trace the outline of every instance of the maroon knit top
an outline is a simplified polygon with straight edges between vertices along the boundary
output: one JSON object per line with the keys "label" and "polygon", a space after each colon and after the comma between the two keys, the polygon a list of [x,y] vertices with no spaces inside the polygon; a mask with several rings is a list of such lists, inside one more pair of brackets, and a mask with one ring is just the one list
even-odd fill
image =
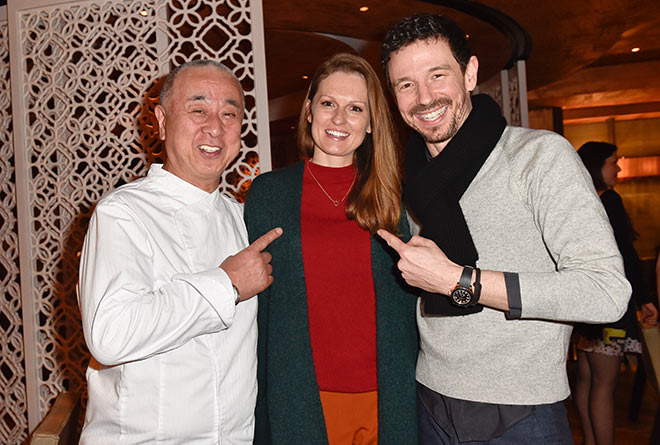
{"label": "maroon knit top", "polygon": [[346,218],[344,202],[336,207],[309,173],[310,167],[317,180],[333,199],[339,200],[345,195],[354,177],[355,171],[353,166],[338,168],[325,167],[307,161],[303,177],[301,209],[301,236],[304,272],[307,292],[309,325],[312,350],[319,390],[351,393],[377,390],[375,297],[371,264],[371,240],[369,232],[360,228],[355,221]]}

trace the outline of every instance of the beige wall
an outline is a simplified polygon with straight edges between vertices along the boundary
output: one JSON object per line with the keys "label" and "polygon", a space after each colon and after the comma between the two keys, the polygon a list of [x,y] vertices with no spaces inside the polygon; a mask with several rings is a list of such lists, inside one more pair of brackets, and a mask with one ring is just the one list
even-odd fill
{"label": "beige wall", "polygon": [[612,142],[608,133],[608,124],[605,122],[598,122],[594,123],[564,125],[564,135],[571,143],[577,149],[586,142],[591,141],[595,141]]}
{"label": "beige wall", "polygon": [[645,119],[616,122],[615,126],[616,142],[621,151],[621,155],[632,157],[637,156],[660,155],[660,118],[654,119]]}
{"label": "beige wall", "polygon": [[660,117],[651,119],[623,120],[613,122],[613,140],[609,130],[610,123],[602,122],[579,124],[564,124],[564,136],[577,148],[587,141],[601,141],[615,143],[618,147],[619,155],[628,157],[660,155]]}

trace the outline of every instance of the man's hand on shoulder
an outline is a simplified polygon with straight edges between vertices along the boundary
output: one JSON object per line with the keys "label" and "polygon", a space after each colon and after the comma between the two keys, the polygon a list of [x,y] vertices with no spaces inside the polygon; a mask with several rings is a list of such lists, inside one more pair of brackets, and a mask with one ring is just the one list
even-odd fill
{"label": "man's hand on shoulder", "polygon": [[252,297],[264,290],[273,282],[271,261],[272,257],[268,252],[262,252],[272,242],[282,234],[282,229],[278,227],[269,231],[256,240],[250,245],[236,254],[228,257],[224,260],[220,266],[228,275],[232,283],[237,289],[239,293],[239,301],[243,301]]}

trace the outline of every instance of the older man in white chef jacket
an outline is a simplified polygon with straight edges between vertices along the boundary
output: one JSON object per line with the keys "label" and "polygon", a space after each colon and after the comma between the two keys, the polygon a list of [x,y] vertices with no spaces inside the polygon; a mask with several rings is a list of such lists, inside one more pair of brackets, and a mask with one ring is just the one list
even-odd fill
{"label": "older man in white chef jacket", "polygon": [[273,229],[248,247],[242,205],[218,192],[222,172],[239,152],[244,99],[240,83],[226,67],[214,61],[193,61],[174,69],[164,83],[160,104],[155,109],[161,139],[165,141],[167,160],[163,165],[152,165],[146,177],[118,188],[100,201],[90,222],[81,257],[79,295],[85,339],[93,357],[87,371],[89,398],[81,444],[252,444],[256,393],[256,299],[251,298],[272,283],[270,255],[261,251],[281,234],[281,228]]}

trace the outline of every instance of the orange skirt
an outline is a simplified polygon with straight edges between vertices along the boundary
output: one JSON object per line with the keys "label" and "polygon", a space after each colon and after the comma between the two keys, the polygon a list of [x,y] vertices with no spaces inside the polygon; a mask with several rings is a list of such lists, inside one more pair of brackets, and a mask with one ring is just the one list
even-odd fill
{"label": "orange skirt", "polygon": [[344,393],[324,391],[320,391],[320,397],[324,414],[329,445],[378,445],[378,402],[377,391],[361,393]]}

